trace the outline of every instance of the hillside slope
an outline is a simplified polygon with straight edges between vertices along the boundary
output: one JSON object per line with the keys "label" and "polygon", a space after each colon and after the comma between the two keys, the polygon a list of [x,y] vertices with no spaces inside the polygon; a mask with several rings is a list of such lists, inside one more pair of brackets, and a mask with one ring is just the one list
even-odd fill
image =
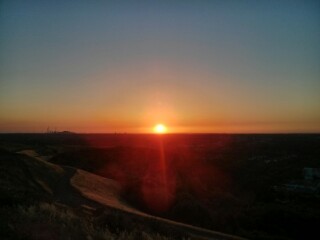
{"label": "hillside slope", "polygon": [[[32,156],[32,152],[27,151],[16,154],[0,151],[0,199],[1,207],[2,217],[1,221],[5,223],[1,230],[5,233],[15,229],[15,234],[20,234],[19,238],[25,238],[26,234],[28,239],[59,239],[57,232],[62,232],[61,227],[57,223],[51,227],[53,219],[57,219],[57,215],[62,216],[67,212],[67,216],[68,220],[66,226],[69,226],[71,220],[69,215],[76,216],[71,218],[81,222],[86,221],[86,226],[91,226],[90,229],[97,225],[101,226],[100,232],[102,228],[115,229],[121,229],[126,232],[129,231],[141,232],[144,234],[151,234],[149,239],[181,239],[186,236],[190,239],[240,239],[240,238],[164,219],[146,214],[128,205],[121,197],[121,186],[113,180],[101,177],[85,171],[76,169],[69,167],[59,166],[45,161],[38,157]],[[45,227],[38,222],[31,225],[24,220],[19,221],[18,217],[13,217],[15,213],[21,215],[21,212],[30,214],[28,204],[40,203],[38,207],[34,207],[32,211],[40,211],[31,219],[38,219],[43,210],[51,209],[49,223]],[[44,235],[37,232],[38,230],[37,226],[47,230]],[[18,204],[25,207],[23,211],[21,207],[17,209],[13,208]],[[64,229],[65,233],[70,235],[72,231]],[[74,234],[78,234],[82,229],[74,230]],[[151,236],[169,236],[161,238]],[[91,229],[89,234],[93,234]],[[107,239],[103,237],[100,239]]]}

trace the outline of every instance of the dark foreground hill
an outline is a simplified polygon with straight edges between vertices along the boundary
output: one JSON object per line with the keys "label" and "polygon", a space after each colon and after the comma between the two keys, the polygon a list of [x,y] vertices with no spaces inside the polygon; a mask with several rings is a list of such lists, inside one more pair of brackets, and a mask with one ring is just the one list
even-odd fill
{"label": "dark foreground hill", "polygon": [[240,239],[240,238],[172,221],[146,214],[130,206],[121,196],[122,187],[116,181],[101,177],[75,168],[56,165],[48,162],[36,156],[32,150],[23,151],[18,154],[2,150],[0,151],[0,233],[1,239],[90,239],[155,239],[159,240],[172,239]]}
{"label": "dark foreground hill", "polygon": [[305,169],[312,169],[316,170],[320,168],[320,134],[243,135],[217,135],[211,134],[171,135],[89,134],[0,134],[0,185],[0,239],[11,239],[179,239],[219,238],[231,237],[215,233],[221,232],[250,239],[270,240],[311,239],[318,234],[320,223],[320,192],[313,189],[319,189],[320,179],[315,176],[312,180],[304,178]]}

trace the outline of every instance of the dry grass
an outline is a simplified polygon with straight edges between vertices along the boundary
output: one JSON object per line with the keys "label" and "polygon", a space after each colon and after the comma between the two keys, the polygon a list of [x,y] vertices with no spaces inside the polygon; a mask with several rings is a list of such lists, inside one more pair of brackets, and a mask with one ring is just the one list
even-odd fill
{"label": "dry grass", "polygon": [[97,225],[92,218],[81,216],[67,206],[63,206],[51,203],[42,202],[42,203],[26,206],[19,205],[21,206],[0,209],[2,216],[6,215],[8,218],[6,229],[1,229],[0,236],[5,237],[5,239],[30,239],[45,240],[66,239],[107,240],[172,240],[172,238],[155,233],[141,231],[112,229],[107,225]]}

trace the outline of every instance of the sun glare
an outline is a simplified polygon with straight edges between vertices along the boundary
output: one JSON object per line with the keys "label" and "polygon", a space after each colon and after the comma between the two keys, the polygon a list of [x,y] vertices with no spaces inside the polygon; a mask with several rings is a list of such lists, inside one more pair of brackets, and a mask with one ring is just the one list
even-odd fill
{"label": "sun glare", "polygon": [[167,131],[167,127],[165,125],[161,124],[156,124],[158,125],[155,125],[153,129],[155,133],[160,134],[166,133]]}

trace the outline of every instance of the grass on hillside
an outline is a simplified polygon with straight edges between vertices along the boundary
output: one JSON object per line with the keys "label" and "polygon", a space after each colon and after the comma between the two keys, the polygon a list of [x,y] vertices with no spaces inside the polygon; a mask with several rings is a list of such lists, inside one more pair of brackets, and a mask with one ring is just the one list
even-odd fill
{"label": "grass on hillside", "polygon": [[[78,211],[76,211],[66,206],[53,203],[40,202],[39,204],[30,205],[4,206],[0,208],[1,221],[0,226],[0,235],[5,239],[23,239],[28,240],[41,239],[52,240],[57,239],[102,240],[132,240],[136,239],[143,240],[170,240],[174,238],[147,231],[141,231],[139,226],[136,228],[140,230],[117,228],[105,224],[105,221],[102,222],[96,221],[97,219],[89,215],[79,215]],[[119,219],[119,216],[110,216],[110,220]],[[120,223],[116,223],[114,225],[116,226]]]}

